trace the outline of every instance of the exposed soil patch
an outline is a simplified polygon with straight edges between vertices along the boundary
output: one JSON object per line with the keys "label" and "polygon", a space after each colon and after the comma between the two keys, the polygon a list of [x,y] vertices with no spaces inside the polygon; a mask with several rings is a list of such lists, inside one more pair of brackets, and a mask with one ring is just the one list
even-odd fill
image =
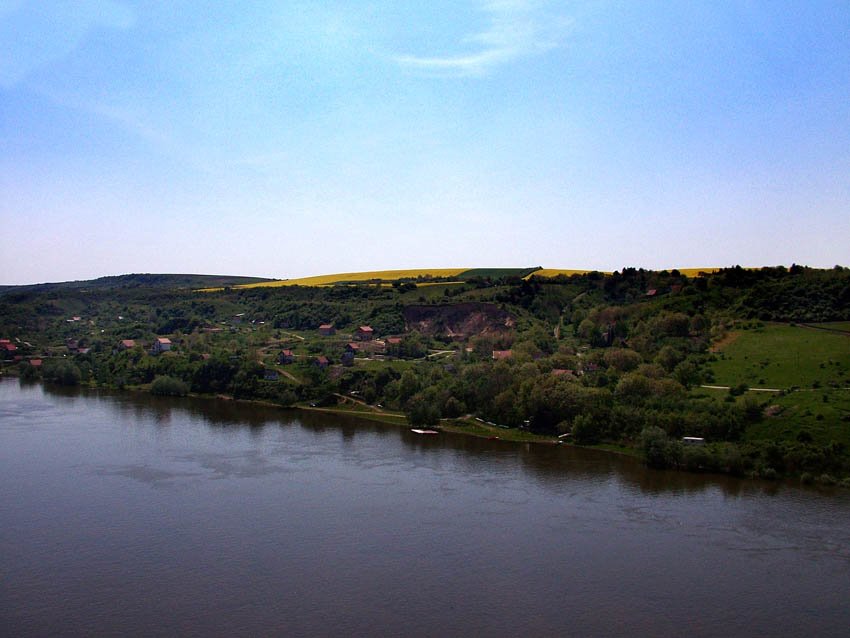
{"label": "exposed soil patch", "polygon": [[722,338],[714,343],[710,348],[710,352],[716,353],[721,351],[738,339],[740,332],[729,332]]}
{"label": "exposed soil patch", "polygon": [[515,324],[515,318],[508,312],[493,304],[471,302],[459,304],[434,306],[428,305],[416,305],[404,307],[403,314],[407,330],[415,330],[430,336],[443,335],[459,339],[463,339],[478,335],[497,335],[512,330]]}

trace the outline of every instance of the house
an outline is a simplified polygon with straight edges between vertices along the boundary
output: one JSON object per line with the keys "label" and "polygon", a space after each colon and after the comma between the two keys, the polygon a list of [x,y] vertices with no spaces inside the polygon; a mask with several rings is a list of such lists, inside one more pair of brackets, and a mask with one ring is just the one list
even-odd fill
{"label": "house", "polygon": [[374,330],[369,326],[360,326],[355,330],[354,334],[354,338],[360,341],[368,341],[374,339]]}
{"label": "house", "polygon": [[386,351],[388,355],[397,357],[401,355],[402,337],[390,337],[386,339]]}
{"label": "house", "polygon": [[43,359],[39,359],[35,358],[37,359],[30,359],[29,362],[30,365],[35,368],[41,368],[43,363]]}
{"label": "house", "polygon": [[318,332],[322,336],[333,336],[336,332],[335,328],[333,324],[323,324],[319,326]]}
{"label": "house", "polygon": [[328,358],[324,355],[320,355],[314,360],[314,364],[321,369],[325,369],[329,366],[330,362]]}
{"label": "house", "polygon": [[118,350],[121,351],[130,349],[134,348],[136,344],[134,340],[130,339],[126,339],[120,341],[117,347]]}
{"label": "house", "polygon": [[4,359],[11,359],[15,356],[14,354],[17,350],[17,346],[10,342],[6,341],[5,343],[0,344],[0,354],[2,354]]}
{"label": "house", "polygon": [[512,358],[512,350],[493,350],[492,353],[492,360],[506,360]]}
{"label": "house", "polygon": [[153,354],[158,354],[169,351],[172,347],[172,343],[170,339],[163,337],[157,338],[154,342],[151,350]]}
{"label": "house", "polygon": [[295,356],[292,350],[285,349],[280,352],[278,359],[278,363],[282,365],[286,365],[294,363]]}
{"label": "house", "polygon": [[356,343],[352,342],[348,342],[346,346],[346,352],[357,353],[360,349],[360,345]]}
{"label": "house", "polygon": [[77,339],[68,338],[66,341],[66,346],[70,352],[75,352],[79,349],[79,342]]}
{"label": "house", "polygon": [[341,356],[341,362],[343,366],[350,367],[354,365],[355,351],[347,349]]}

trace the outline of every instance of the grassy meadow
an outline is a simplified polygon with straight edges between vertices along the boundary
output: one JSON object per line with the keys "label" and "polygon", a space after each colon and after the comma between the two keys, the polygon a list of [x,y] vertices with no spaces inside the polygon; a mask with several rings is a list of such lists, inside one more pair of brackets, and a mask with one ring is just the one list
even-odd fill
{"label": "grassy meadow", "polygon": [[850,336],[832,332],[785,324],[768,324],[763,327],[733,333],[717,355],[717,360],[711,366],[715,384],[733,386],[743,383],[752,388],[776,388],[786,390],[794,387],[803,388],[845,386],[850,385]]}
{"label": "grassy meadow", "polygon": [[758,401],[767,414],[762,420],[749,426],[745,436],[746,440],[799,440],[800,436],[824,444],[835,441],[850,447],[850,335],[785,324],[768,324],[764,327],[732,333],[711,365],[715,384],[731,386],[745,384],[752,389],[777,388],[784,392],[749,392],[737,401]]}

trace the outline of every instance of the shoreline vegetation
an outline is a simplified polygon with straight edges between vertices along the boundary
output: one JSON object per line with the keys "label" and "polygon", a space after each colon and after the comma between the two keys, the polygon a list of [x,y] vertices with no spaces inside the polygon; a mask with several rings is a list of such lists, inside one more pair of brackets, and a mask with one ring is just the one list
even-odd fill
{"label": "shoreline vegetation", "polygon": [[407,427],[525,443],[568,444],[640,457],[650,467],[770,479],[791,478],[806,483],[850,485],[850,268],[818,269],[797,266],[658,271],[628,268],[610,273],[529,268],[380,271],[274,281],[183,275],[124,275],[96,281],[0,288],[0,373],[65,385],[143,391],[165,396],[215,397],[357,417]]}

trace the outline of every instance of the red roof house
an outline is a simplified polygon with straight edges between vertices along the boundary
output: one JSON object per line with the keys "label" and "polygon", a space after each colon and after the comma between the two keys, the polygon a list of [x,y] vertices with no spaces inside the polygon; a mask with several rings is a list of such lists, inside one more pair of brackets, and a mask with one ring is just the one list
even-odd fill
{"label": "red roof house", "polygon": [[362,341],[369,340],[373,339],[374,335],[374,330],[369,326],[360,326],[355,330],[354,334],[354,338]]}

